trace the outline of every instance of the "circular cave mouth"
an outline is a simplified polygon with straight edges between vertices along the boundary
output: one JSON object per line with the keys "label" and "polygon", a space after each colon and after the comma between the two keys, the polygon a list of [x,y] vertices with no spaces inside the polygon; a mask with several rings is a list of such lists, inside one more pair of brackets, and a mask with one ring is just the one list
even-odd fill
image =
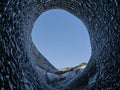
{"label": "circular cave mouth", "polygon": [[[76,68],[80,67],[81,68],[86,66],[90,58],[91,54],[91,48],[89,35],[86,27],[80,19],[79,19],[75,16],[64,10],[57,9],[53,9],[45,12],[41,15],[38,18],[34,24],[34,25],[31,36],[32,36],[32,41],[35,46],[35,47],[37,50],[37,57],[39,56],[45,59],[42,60],[44,61],[39,60],[40,63],[48,64],[48,63],[53,67],[59,70],[59,69],[63,68],[67,68],[71,69],[72,68]],[[42,68],[45,65],[40,64]],[[38,64],[38,59],[40,58],[36,58]]]}

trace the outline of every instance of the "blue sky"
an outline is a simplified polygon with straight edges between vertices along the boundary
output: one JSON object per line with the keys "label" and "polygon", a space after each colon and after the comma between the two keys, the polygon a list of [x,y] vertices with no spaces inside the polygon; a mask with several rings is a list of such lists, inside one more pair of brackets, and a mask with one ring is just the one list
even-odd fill
{"label": "blue sky", "polygon": [[88,62],[89,59],[91,54],[91,49],[89,37],[88,32],[86,28],[82,22],[81,20],[80,20],[76,17],[68,12],[63,10],[56,9],[54,10],[50,10],[46,12],[45,12],[41,15],[39,17],[34,24],[34,26],[32,32],[32,39],[34,43],[37,48],[56,68],[61,68],[74,66],[79,64],[80,63],[84,62]]}

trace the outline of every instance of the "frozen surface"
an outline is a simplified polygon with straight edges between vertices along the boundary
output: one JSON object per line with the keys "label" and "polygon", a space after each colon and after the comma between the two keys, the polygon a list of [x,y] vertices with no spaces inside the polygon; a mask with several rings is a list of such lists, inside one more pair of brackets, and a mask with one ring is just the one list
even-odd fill
{"label": "frozen surface", "polygon": [[[79,90],[79,89],[83,90],[85,89],[82,87],[89,88],[88,90],[119,90],[120,88],[120,74],[120,31],[120,4],[119,0],[90,0],[47,0],[49,1],[43,0],[1,0],[0,3],[0,90],[26,90],[30,88],[30,90],[55,90],[53,89],[60,90]],[[82,20],[87,27],[90,37],[92,49],[92,55],[90,59],[88,64],[84,70],[71,68],[66,71],[61,71],[57,72],[57,70],[41,55],[36,53],[31,45],[32,42],[31,37],[31,31],[34,23],[37,18],[45,11],[56,8],[63,9],[68,11],[77,17]],[[36,60],[33,63],[32,60]],[[52,81],[54,83],[48,83]],[[96,72],[98,74],[96,77]],[[72,39],[71,42],[72,44]]]}

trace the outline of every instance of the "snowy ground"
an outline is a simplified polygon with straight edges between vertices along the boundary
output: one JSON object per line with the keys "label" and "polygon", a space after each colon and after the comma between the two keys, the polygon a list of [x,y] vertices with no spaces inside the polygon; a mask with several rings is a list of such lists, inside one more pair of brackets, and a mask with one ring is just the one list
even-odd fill
{"label": "snowy ground", "polygon": [[36,66],[38,72],[41,78],[43,83],[48,85],[50,87],[54,87],[55,90],[59,90],[65,86],[65,85],[73,80],[74,80],[74,78],[78,76],[83,70],[86,66],[87,65],[84,65],[80,67],[74,67],[64,68],[59,70],[55,73],[47,72],[40,68]]}
{"label": "snowy ground", "polygon": [[[68,68],[66,69],[64,68],[64,69],[62,69],[59,71],[58,72],[61,72],[62,71],[62,73],[61,74],[59,73],[59,74],[49,73],[49,72],[47,73],[47,78],[48,80],[47,80],[50,85],[53,86],[54,88],[57,88],[57,89],[63,88],[65,85],[66,84],[72,81],[72,80],[74,80],[75,77],[77,77],[83,70],[85,68],[85,66],[83,66],[79,68],[72,68],[69,71]],[[67,70],[67,71],[66,71]]]}

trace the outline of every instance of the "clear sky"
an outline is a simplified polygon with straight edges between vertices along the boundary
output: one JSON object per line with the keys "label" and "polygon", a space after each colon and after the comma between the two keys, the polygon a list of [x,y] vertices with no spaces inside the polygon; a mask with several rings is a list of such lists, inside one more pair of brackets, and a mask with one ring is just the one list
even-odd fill
{"label": "clear sky", "polygon": [[45,12],[41,15],[39,17],[34,24],[34,26],[32,32],[32,39],[34,43],[37,48],[56,68],[61,68],[74,66],[79,64],[83,62],[88,62],[89,59],[91,54],[91,49],[89,37],[88,32],[86,28],[80,19],[79,19],[73,15],[66,11],[57,9],[53,9],[55,10],[50,10],[46,12]]}

